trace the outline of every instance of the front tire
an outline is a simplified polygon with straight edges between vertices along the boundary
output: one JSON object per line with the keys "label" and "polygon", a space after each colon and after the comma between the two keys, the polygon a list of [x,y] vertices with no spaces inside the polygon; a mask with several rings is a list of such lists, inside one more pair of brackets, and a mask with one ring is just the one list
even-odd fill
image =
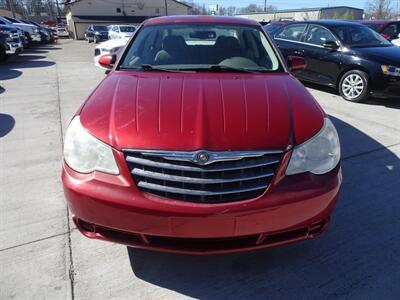
{"label": "front tire", "polygon": [[32,44],[32,39],[29,33],[25,32],[25,36],[27,41],[27,45],[26,48],[30,48]]}
{"label": "front tire", "polygon": [[0,48],[0,62],[2,62],[6,61],[8,57],[7,56],[6,51],[4,49]]}
{"label": "front tire", "polygon": [[340,94],[345,100],[358,103],[364,101],[369,98],[369,88],[368,75],[364,72],[360,70],[350,70],[343,75],[339,83],[338,89]]}

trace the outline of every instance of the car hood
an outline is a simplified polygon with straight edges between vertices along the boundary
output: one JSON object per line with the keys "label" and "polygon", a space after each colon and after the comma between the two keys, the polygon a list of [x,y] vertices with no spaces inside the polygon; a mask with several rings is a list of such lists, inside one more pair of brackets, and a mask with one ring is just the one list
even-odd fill
{"label": "car hood", "polygon": [[324,113],[310,94],[293,76],[286,73],[266,75],[215,73],[160,73],[156,72],[138,73],[116,71],[110,74],[97,88],[88,99],[79,113],[82,125],[94,136],[118,149],[128,149],[195,150],[202,149],[215,150],[286,150],[296,143],[301,143],[314,135],[322,128]]}
{"label": "car hood", "polygon": [[126,45],[129,40],[129,38],[120,38],[116,39],[112,39],[105,42],[101,43],[96,46],[96,48],[101,49],[106,49],[110,50],[116,47],[121,47]]}
{"label": "car hood", "polygon": [[378,63],[391,65],[398,66],[400,65],[400,53],[399,48],[393,45],[394,46],[380,47],[357,48],[353,48],[353,50],[356,54],[368,59],[373,60]]}

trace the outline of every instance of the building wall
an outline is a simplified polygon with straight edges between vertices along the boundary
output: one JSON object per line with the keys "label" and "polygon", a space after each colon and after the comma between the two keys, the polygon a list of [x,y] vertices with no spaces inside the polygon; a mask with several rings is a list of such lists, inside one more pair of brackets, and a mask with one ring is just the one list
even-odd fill
{"label": "building wall", "polygon": [[[84,33],[89,25],[103,24],[107,25],[119,23],[127,23],[124,19],[124,17],[131,17],[138,16],[145,17],[162,16],[166,14],[165,7],[165,0],[115,0],[111,1],[97,0],[82,0],[80,1],[68,6],[68,11],[66,15],[67,27],[71,36],[77,39],[84,39]],[[187,15],[189,12],[189,7],[178,3],[174,1],[168,0],[168,15]],[[120,21],[117,19],[112,21],[98,19],[102,16],[115,17],[121,17]],[[79,19],[79,16],[92,16],[97,17],[95,21]]]}
{"label": "building wall", "polygon": [[[92,0],[81,0],[81,1],[69,6],[73,15],[84,15],[88,16],[92,15],[109,16],[124,16],[123,11],[126,16],[150,16],[165,15],[165,9],[164,0],[119,0],[112,1]],[[189,8],[181,4],[168,0],[168,14],[170,15],[189,14]],[[118,8],[122,12],[116,12]]]}
{"label": "building wall", "polygon": [[238,15],[236,16],[241,17],[253,19],[257,21],[278,21],[282,19],[287,19],[299,21],[308,20],[315,20],[319,19],[319,11],[315,11],[301,12],[296,11],[294,12],[277,12],[265,13],[261,13],[246,15]]}
{"label": "building wall", "polygon": [[321,10],[321,19],[343,19],[345,15],[346,16],[352,16],[354,20],[359,20],[363,19],[363,10],[354,9],[350,8],[325,8]]}

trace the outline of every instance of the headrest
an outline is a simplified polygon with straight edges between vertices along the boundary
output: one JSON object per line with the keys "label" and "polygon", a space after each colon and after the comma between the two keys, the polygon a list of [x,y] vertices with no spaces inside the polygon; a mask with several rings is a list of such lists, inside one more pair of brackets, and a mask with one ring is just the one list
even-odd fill
{"label": "headrest", "polygon": [[165,37],[163,41],[163,49],[168,52],[176,50],[181,50],[185,48],[186,46],[186,44],[184,38],[180,36],[174,35],[170,35],[166,37]]}

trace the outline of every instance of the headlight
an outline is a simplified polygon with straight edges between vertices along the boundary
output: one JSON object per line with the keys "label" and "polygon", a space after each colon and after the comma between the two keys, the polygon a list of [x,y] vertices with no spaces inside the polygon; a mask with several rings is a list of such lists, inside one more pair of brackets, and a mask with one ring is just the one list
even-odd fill
{"label": "headlight", "polygon": [[95,35],[100,35],[100,32],[97,31],[96,33],[95,31]]}
{"label": "headlight", "polygon": [[294,147],[290,161],[286,170],[286,175],[292,175],[306,172],[310,172],[314,174],[324,174],[330,171],[336,167],[340,160],[340,145],[337,132],[331,121],[327,118],[325,118],[323,128],[315,136],[303,143],[295,147]]}
{"label": "headlight", "polygon": [[80,173],[90,173],[94,171],[99,171],[115,175],[119,175],[119,170],[114,157],[113,152],[111,147],[96,138],[87,132],[81,125],[79,116],[77,116],[71,122],[67,130],[64,143],[64,158],[69,167]]}
{"label": "headlight", "polygon": [[34,33],[38,33],[40,31],[36,28],[34,28],[33,31]]}
{"label": "headlight", "polygon": [[391,66],[387,65],[382,65],[381,67],[382,71],[385,75],[398,76],[400,76],[400,67]]}

